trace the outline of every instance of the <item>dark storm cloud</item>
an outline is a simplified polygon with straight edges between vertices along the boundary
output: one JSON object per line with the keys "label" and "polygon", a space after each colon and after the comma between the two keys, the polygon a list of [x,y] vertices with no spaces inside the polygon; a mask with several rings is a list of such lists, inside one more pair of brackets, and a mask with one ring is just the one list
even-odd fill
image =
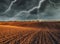
{"label": "dark storm cloud", "polygon": [[19,15],[15,17],[15,14],[16,16],[19,12],[24,10],[25,11],[29,11],[27,10],[34,8],[32,7],[38,6],[40,0],[18,0],[14,3],[13,4],[11,8],[11,10],[4,14],[2,13],[5,12],[6,8],[7,10],[12,1],[15,1],[13,0],[0,0],[0,21],[8,20],[6,21],[13,20],[26,20],[39,19],[60,19],[60,4],[58,4],[56,3],[60,3],[60,0],[50,0],[56,4],[55,6],[54,8],[54,5],[47,0],[46,0],[42,3],[40,8],[39,9],[39,13],[37,9],[35,9],[29,13],[22,13]]}

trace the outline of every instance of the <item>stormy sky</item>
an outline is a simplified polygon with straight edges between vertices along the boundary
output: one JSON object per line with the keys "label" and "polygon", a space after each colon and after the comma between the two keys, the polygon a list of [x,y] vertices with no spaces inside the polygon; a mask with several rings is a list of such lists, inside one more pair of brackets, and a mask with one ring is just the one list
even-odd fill
{"label": "stormy sky", "polygon": [[39,19],[40,21],[40,19],[47,20],[53,20],[51,19],[56,20],[60,20],[60,0],[0,0],[0,21],[9,21],[22,20],[35,20]]}

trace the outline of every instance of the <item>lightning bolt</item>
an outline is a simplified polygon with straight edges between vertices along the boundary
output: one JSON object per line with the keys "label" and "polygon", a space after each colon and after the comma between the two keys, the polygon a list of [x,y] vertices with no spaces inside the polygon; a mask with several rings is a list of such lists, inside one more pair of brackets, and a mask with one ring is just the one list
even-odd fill
{"label": "lightning bolt", "polygon": [[27,10],[29,11],[21,11],[14,16],[14,17],[18,16],[22,13],[29,13],[35,9],[36,9],[37,7],[38,11],[41,6],[41,4],[46,0],[40,0],[38,6],[32,7],[34,8]]}
{"label": "lightning bolt", "polygon": [[12,1],[7,10],[4,10],[6,11],[2,13],[4,14],[11,10],[12,5],[18,0],[13,0],[15,1]]}
{"label": "lightning bolt", "polygon": [[21,13],[27,13],[28,15],[27,16],[31,15],[29,13],[35,9],[36,9],[40,10],[38,9],[42,6],[40,5],[46,0],[40,0],[38,6],[33,7],[33,8],[26,11],[25,9],[25,11],[21,11],[11,18],[8,20],[14,20],[15,18],[15,21],[17,16],[21,16]]}

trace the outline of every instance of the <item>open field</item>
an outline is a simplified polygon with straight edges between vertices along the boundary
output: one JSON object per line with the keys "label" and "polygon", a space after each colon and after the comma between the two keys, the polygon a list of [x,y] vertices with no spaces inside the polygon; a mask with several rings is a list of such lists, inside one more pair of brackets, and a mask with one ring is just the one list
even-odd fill
{"label": "open field", "polygon": [[16,22],[0,22],[0,44],[60,44],[60,22],[56,21],[58,22],[40,22],[37,21],[33,22],[35,21],[28,22],[30,21],[26,22],[20,22],[14,21]]}

